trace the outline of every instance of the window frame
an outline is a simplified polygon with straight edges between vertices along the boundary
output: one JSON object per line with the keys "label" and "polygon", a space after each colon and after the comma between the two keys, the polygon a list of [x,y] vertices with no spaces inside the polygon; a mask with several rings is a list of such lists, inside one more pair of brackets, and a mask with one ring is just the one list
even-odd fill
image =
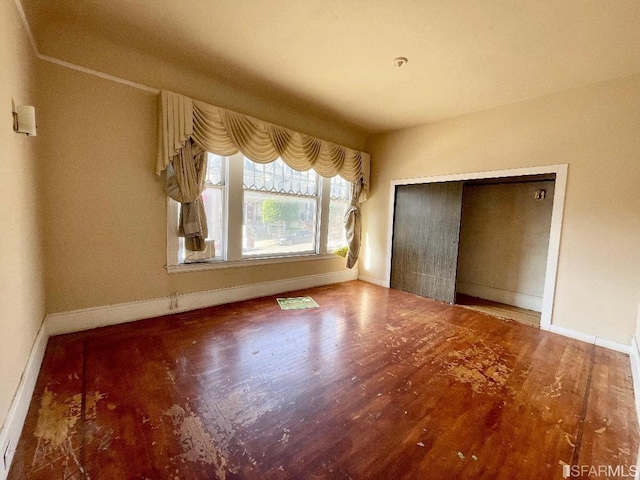
{"label": "window frame", "polygon": [[179,239],[178,234],[179,203],[167,197],[167,259],[166,268],[168,273],[182,273],[198,271],[273,264],[337,258],[335,254],[329,253],[327,249],[329,222],[329,207],[331,188],[331,179],[319,176],[318,186],[315,253],[290,253],[282,255],[243,256],[242,250],[243,205],[244,191],[243,180],[244,156],[241,152],[237,154],[225,157],[225,176],[223,192],[225,207],[223,213],[224,229],[225,233],[223,257],[220,259],[189,263],[180,263]]}

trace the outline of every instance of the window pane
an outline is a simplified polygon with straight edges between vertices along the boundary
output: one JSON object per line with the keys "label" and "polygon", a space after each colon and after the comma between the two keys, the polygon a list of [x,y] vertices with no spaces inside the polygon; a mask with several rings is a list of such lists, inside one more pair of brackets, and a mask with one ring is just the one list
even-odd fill
{"label": "window pane", "polygon": [[206,183],[211,186],[222,185],[224,184],[224,158],[220,156],[211,153],[207,153],[207,174]]}
{"label": "window pane", "polygon": [[262,255],[271,256],[315,252],[317,198],[288,196],[245,190],[243,206],[243,256],[255,256]]}
{"label": "window pane", "polygon": [[316,249],[316,234],[318,199],[318,176],[313,170],[302,172],[293,170],[280,159],[266,164],[258,164],[245,157],[243,179],[244,194],[243,209],[243,242],[242,246],[243,256],[274,256],[301,253],[314,253]]}
{"label": "window pane", "polygon": [[292,169],[288,166],[280,159],[267,164],[258,164],[245,157],[244,160],[244,169],[243,180],[244,188],[248,190],[308,196],[317,196],[318,177],[315,171],[311,170],[304,172],[300,172]]}
{"label": "window pane", "polygon": [[208,152],[207,157],[206,188],[202,195],[207,220],[208,236],[205,241],[206,247],[204,251],[200,252],[191,251],[186,249],[184,239],[179,240],[182,263],[204,262],[214,260],[222,260],[225,256],[225,233],[223,221],[225,208],[224,199],[225,169],[226,163],[225,157]]}
{"label": "window pane", "polygon": [[339,176],[335,176],[331,178],[331,189],[330,195],[331,199],[337,199],[348,200],[350,199],[351,183]]}
{"label": "window pane", "polygon": [[199,262],[213,260],[221,260],[224,256],[224,232],[223,217],[224,208],[223,187],[210,187],[205,189],[202,195],[207,218],[208,234],[205,251],[201,252],[195,252],[184,249],[184,239],[181,239],[181,248],[184,253],[184,263]]}
{"label": "window pane", "polygon": [[344,217],[350,202],[350,196],[351,184],[337,175],[331,179],[331,195],[329,207],[329,223],[327,244],[327,248],[330,253],[338,249],[347,246],[346,235],[344,223]]}

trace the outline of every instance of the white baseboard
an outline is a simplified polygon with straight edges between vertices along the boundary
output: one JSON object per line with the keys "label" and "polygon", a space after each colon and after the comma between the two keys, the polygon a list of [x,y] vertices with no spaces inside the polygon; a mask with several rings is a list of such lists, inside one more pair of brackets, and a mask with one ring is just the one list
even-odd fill
{"label": "white baseboard", "polygon": [[586,343],[593,344],[598,346],[630,355],[631,351],[631,346],[598,337],[586,334],[562,327],[554,325],[550,325],[548,331],[581,341]]}
{"label": "white baseboard", "polygon": [[358,278],[359,280],[379,286],[388,288],[389,286],[386,281],[379,280],[375,278],[367,276],[363,276],[361,274]]}
{"label": "white baseboard", "polygon": [[129,322],[137,320],[240,301],[298,290],[354,280],[358,279],[358,269],[342,271],[253,284],[214,290],[183,294],[172,296],[58,313],[48,314],[45,321],[49,335],[58,335]]}
{"label": "white baseboard", "polygon": [[37,379],[44,356],[49,336],[44,322],[37,335],[29,355],[28,361],[13,399],[5,421],[0,432],[0,480],[6,480],[9,470],[23,427],[29,408]]}
{"label": "white baseboard", "polygon": [[490,286],[464,282],[458,282],[456,286],[457,292],[475,297],[493,301],[526,309],[541,312],[542,310],[542,303],[543,297],[519,292],[515,292]]}

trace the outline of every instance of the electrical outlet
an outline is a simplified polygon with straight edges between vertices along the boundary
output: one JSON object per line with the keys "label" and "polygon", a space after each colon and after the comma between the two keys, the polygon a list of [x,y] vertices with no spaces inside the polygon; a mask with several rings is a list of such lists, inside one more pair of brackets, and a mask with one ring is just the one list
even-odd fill
{"label": "electrical outlet", "polygon": [[537,191],[536,190],[534,197],[535,195],[535,199],[540,200],[544,200],[546,197],[546,190],[542,189]]}
{"label": "electrical outlet", "polygon": [[178,292],[174,293],[170,296],[170,304],[169,308],[170,310],[177,309],[178,307]]}

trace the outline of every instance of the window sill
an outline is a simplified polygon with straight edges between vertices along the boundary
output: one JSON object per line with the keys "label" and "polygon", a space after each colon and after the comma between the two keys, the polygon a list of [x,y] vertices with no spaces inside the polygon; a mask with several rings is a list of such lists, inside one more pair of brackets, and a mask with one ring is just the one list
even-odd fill
{"label": "window sill", "polygon": [[328,259],[341,258],[338,254],[305,254],[303,255],[295,255],[283,257],[276,257],[246,258],[235,261],[218,261],[172,265],[166,265],[167,273],[171,274],[224,269],[266,265],[287,263]]}

